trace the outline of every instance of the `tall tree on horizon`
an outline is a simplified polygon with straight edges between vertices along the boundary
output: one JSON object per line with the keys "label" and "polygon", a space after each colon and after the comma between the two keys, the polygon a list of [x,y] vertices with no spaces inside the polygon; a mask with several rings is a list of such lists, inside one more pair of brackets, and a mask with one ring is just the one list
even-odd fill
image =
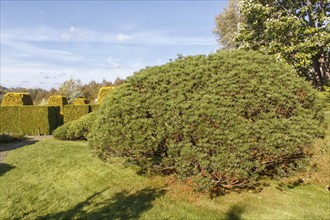
{"label": "tall tree on horizon", "polygon": [[239,4],[239,12],[240,16],[239,29],[235,39],[240,44],[240,48],[247,49],[258,50],[268,54],[276,54],[279,59],[284,59],[296,69],[298,75],[305,78],[318,88],[325,85],[329,85],[330,73],[329,63],[330,59],[330,0],[285,0],[241,0]]}
{"label": "tall tree on horizon", "polygon": [[238,43],[236,41],[235,43],[235,38],[238,32],[238,26],[240,19],[238,5],[239,0],[228,0],[228,7],[226,8],[220,13],[216,16],[215,20],[216,26],[213,32],[216,36],[218,41],[222,48],[227,50],[230,49],[234,49],[238,47]]}

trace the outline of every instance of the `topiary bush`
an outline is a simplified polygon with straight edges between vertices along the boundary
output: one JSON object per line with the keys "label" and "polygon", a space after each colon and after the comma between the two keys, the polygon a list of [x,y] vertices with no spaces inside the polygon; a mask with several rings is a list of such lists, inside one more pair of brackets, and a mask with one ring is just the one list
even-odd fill
{"label": "topiary bush", "polygon": [[111,91],[114,91],[112,90],[116,87],[110,86],[106,87],[101,87],[98,94],[98,98],[97,103],[100,104],[102,103],[105,97],[109,95]]}
{"label": "topiary bush", "polygon": [[63,113],[63,109],[64,105],[67,105],[68,103],[68,101],[66,97],[61,95],[52,95],[54,96],[50,96],[48,100],[48,106],[60,106],[61,112],[62,115]]}
{"label": "topiary bush", "polygon": [[101,158],[106,159],[110,157],[125,157],[128,162],[138,164],[145,171],[166,174],[175,174],[184,179],[192,179],[201,190],[207,189],[211,192],[222,192],[254,186],[257,180],[264,176],[274,177],[285,175],[291,170],[298,168],[308,154],[308,148],[315,137],[322,136],[322,125],[323,115],[320,109],[316,93],[310,85],[302,79],[297,77],[295,72],[286,64],[278,61],[272,56],[266,56],[256,52],[236,51],[222,51],[208,56],[189,56],[164,65],[143,69],[127,79],[126,83],[112,92],[100,108],[98,117],[88,138],[92,150]]}
{"label": "topiary bush", "polygon": [[78,119],[65,124],[59,127],[53,132],[53,136],[57,139],[62,140],[86,140],[89,133],[91,129],[92,125],[95,120],[97,116],[97,112],[93,112],[83,116]]}
{"label": "topiary bush", "polygon": [[73,105],[83,105],[88,104],[88,100],[84,98],[76,98],[75,100],[74,98]]}
{"label": "topiary bush", "polygon": [[32,99],[29,93],[24,93],[8,92],[10,93],[6,93],[3,97],[3,100],[1,105],[4,106],[18,106],[29,105],[33,105]]}
{"label": "topiary bush", "polygon": [[88,114],[90,111],[90,107],[87,105],[65,105],[63,108],[64,123],[65,123],[78,119],[82,116]]}

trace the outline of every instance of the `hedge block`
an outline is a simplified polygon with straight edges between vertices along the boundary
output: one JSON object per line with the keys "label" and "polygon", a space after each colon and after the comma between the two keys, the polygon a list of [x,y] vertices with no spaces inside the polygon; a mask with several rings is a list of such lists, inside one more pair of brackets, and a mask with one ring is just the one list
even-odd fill
{"label": "hedge block", "polygon": [[88,100],[84,98],[77,98],[73,101],[73,105],[81,105],[88,104]]}
{"label": "hedge block", "polygon": [[18,106],[1,106],[0,109],[0,133],[19,133],[20,131],[19,113]]}
{"label": "hedge block", "polygon": [[89,107],[89,112],[94,112],[99,110],[100,105],[96,104],[90,104]]}
{"label": "hedge block", "polygon": [[63,113],[63,106],[68,104],[68,101],[66,97],[65,96],[57,95],[53,95],[55,96],[50,96],[48,100],[48,106],[60,106],[61,112],[62,115]]}
{"label": "hedge block", "polygon": [[17,133],[21,133],[29,135],[42,135],[51,134],[54,129],[61,125],[60,111],[60,107],[38,106],[17,106],[13,107],[1,107],[0,110],[1,121],[0,122],[0,132]]}
{"label": "hedge block", "polygon": [[29,93],[24,93],[8,92],[10,93],[6,93],[3,97],[2,106],[18,106],[29,105],[33,105],[33,103],[31,97]]}
{"label": "hedge block", "polygon": [[109,86],[107,87],[101,87],[98,94],[98,104],[101,104],[105,97],[110,94],[110,92],[116,87]]}
{"label": "hedge block", "polygon": [[63,111],[64,119],[64,123],[75,120],[79,118],[84,115],[89,113],[89,105],[65,105]]}

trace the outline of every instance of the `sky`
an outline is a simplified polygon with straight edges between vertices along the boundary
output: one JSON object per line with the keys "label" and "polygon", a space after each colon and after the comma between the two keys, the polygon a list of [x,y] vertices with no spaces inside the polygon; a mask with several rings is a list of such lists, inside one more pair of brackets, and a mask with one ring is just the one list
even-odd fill
{"label": "sky", "polygon": [[0,42],[1,50],[1,69],[0,82],[3,87],[44,88],[42,89],[58,88],[65,80],[74,79],[80,79],[83,85],[93,80],[100,82],[104,79],[108,81],[113,81],[118,77],[124,79],[139,70],[147,66],[161,65],[168,62],[179,54],[184,55],[209,54],[220,48],[212,31],[215,26],[215,18],[227,4],[227,0],[201,1],[105,1],[80,1],[76,0],[68,1],[36,1],[0,0],[1,8]]}

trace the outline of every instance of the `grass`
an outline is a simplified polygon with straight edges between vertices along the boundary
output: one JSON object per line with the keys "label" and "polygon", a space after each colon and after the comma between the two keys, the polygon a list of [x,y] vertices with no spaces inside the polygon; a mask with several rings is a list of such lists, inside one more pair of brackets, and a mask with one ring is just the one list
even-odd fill
{"label": "grass", "polygon": [[[327,139],[317,141],[314,147],[315,155],[310,164],[317,164],[317,168],[308,170],[288,179],[268,181],[269,185],[258,193],[246,191],[241,193],[235,193],[211,199],[206,195],[194,192],[184,184],[176,181],[172,178],[158,177],[146,177],[137,174],[137,170],[125,167],[119,161],[111,164],[102,162],[91,154],[86,142],[77,142],[57,141],[51,138],[11,151],[0,166],[0,219],[126,219],[130,218],[153,219],[283,219],[330,219],[330,192],[324,188],[330,185],[330,168],[329,141],[330,133],[328,128]],[[304,184],[295,184],[296,179],[304,179]]]}

